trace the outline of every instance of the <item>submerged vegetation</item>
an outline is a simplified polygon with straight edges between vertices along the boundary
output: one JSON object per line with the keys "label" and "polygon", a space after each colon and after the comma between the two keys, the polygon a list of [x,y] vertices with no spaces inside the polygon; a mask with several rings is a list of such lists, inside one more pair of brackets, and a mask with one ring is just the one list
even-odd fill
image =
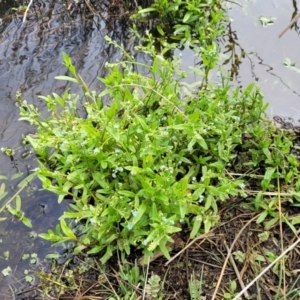
{"label": "submerged vegetation", "polygon": [[[296,214],[300,199],[299,144],[297,133],[277,128],[267,117],[265,111],[267,107],[259,88],[252,84],[245,88],[232,88],[229,76],[219,65],[221,55],[217,41],[224,33],[226,17],[220,1],[155,0],[151,6],[138,9],[133,19],[143,21],[154,13],[153,33],[145,32],[143,43],[134,49],[148,55],[150,64],[142,64],[109,37],[105,40],[122,51],[122,60],[105,65],[109,71],[107,76],[99,79],[105,87],[100,91],[90,91],[84,80],[84,74],[79,75],[70,57],[64,52],[63,60],[70,76],[58,76],[57,80],[66,80],[81,85],[82,97],[67,90],[61,95],[55,94],[40,97],[47,105],[50,114],[44,117],[34,105],[17,97],[22,121],[27,121],[36,128],[36,132],[25,137],[24,142],[32,145],[40,167],[35,171],[45,189],[58,195],[58,201],[71,200],[70,208],[60,217],[58,226],[39,236],[54,243],[74,242],[74,269],[56,266],[55,273],[39,273],[45,293],[53,296],[88,288],[76,277],[84,273],[96,278],[97,286],[104,287],[104,291],[97,294],[108,299],[183,299],[166,286],[168,270],[163,267],[155,274],[150,275],[151,262],[158,257],[167,264],[202,239],[210,242],[209,246],[222,245],[217,249],[226,253],[218,264],[224,263],[219,282],[209,283],[210,277],[207,270],[194,268],[185,285],[184,299],[203,299],[205,292],[208,299],[238,299],[237,294],[245,285],[231,274],[219,294],[220,283],[229,258],[232,265],[239,264],[245,269],[249,263],[255,277],[260,275],[263,266],[269,265],[278,285],[270,292],[262,291],[259,284],[248,294],[247,289],[243,291],[248,299],[256,299],[269,293],[273,299],[294,299],[297,295],[298,280],[285,262],[283,232],[288,229],[293,235],[294,248],[299,241],[296,226],[300,221]],[[235,230],[236,237],[229,250],[223,239],[221,227],[235,219],[242,213],[251,217],[249,223],[263,224],[263,228],[250,248],[233,252],[235,243],[241,233],[236,222],[236,228],[226,228],[231,234]],[[183,46],[191,46],[201,59],[199,66],[189,68],[201,79],[191,85],[186,82],[187,73],[182,71],[180,59],[165,57],[166,53]],[[267,249],[271,229],[277,227],[278,237],[277,250]],[[210,79],[210,74],[218,70],[219,77],[215,82]],[[21,206],[19,197],[16,209],[9,208],[17,216]],[[178,258],[176,267],[180,273],[183,268]],[[54,274],[64,274],[63,283]],[[211,241],[217,231],[219,242]],[[185,269],[193,268],[187,259]],[[136,65],[143,69],[143,73],[137,71]],[[22,213],[20,219],[29,223]],[[252,250],[260,247],[262,254]],[[109,272],[115,275],[111,282]],[[285,276],[290,278],[288,288]],[[105,99],[110,105],[103,105]],[[157,48],[157,40],[161,46]]]}

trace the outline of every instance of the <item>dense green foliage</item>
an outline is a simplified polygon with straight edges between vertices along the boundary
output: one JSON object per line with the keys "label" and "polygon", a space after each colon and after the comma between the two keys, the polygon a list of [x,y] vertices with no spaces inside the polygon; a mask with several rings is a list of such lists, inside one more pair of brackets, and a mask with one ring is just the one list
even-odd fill
{"label": "dense green foliage", "polygon": [[217,38],[219,38],[224,31],[224,21],[225,23],[224,11],[222,8],[220,0],[155,0],[151,6],[143,9],[140,9],[137,14],[133,15],[133,19],[140,21],[152,19],[154,22],[154,27],[161,43],[164,44],[166,40],[186,46],[193,45],[197,45],[207,49],[208,46],[213,44]]}
{"label": "dense green foliage", "polygon": [[[278,221],[277,199],[264,198],[263,192],[281,188],[279,181],[284,181],[290,195],[298,197],[298,163],[292,152],[292,139],[278,131],[265,117],[266,105],[259,90],[252,84],[243,90],[239,88],[233,89],[223,74],[218,83],[208,82],[208,72],[214,68],[219,60],[219,53],[215,42],[205,43],[205,38],[199,50],[203,63],[197,68],[190,68],[201,77],[200,82],[189,85],[184,80],[186,74],[180,70],[180,61],[167,59],[155,51],[153,38],[148,34],[148,44],[144,47],[139,46],[135,50],[147,53],[152,62],[148,65],[138,63],[120,47],[107,39],[122,51],[126,60],[107,65],[110,70],[109,76],[100,79],[106,88],[100,93],[91,92],[78,74],[70,58],[64,53],[64,62],[72,77],[61,76],[57,79],[73,81],[81,85],[86,101],[82,107],[86,117],[82,119],[82,111],[78,114],[79,97],[67,91],[61,96],[57,95],[41,97],[47,104],[50,114],[47,118],[42,117],[35,107],[24,100],[20,107],[21,119],[37,126],[37,133],[29,135],[25,138],[33,147],[38,156],[40,167],[37,173],[43,184],[44,188],[59,195],[59,202],[66,197],[72,198],[71,210],[63,214],[55,233],[51,230],[40,236],[54,242],[78,241],[77,252],[88,248],[88,253],[102,252],[103,263],[117,250],[129,255],[132,247],[141,249],[146,258],[159,250],[168,258],[175,234],[183,230],[188,230],[191,238],[208,231],[218,222],[218,203],[233,197],[243,198],[247,196],[245,189],[252,184],[261,191],[250,204],[259,210],[265,210],[258,222],[263,221],[267,215],[273,216],[270,225]],[[147,76],[134,71],[137,64],[147,70]],[[184,22],[195,22],[194,16],[184,14]],[[102,107],[104,97],[109,97],[112,105]],[[156,8],[159,14],[164,11],[154,5],[148,12]],[[188,6],[193,2],[181,2]],[[259,171],[259,176],[255,176],[255,171]]]}

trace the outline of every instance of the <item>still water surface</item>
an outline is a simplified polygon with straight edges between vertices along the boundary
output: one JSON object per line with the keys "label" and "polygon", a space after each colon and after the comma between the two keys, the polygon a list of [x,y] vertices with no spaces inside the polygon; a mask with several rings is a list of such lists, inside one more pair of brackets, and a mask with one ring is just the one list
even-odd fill
{"label": "still water surface", "polygon": [[[123,26],[115,20],[94,15],[88,18],[82,13],[66,14],[62,1],[48,1],[35,1],[35,14],[29,16],[26,23],[22,23],[22,16],[4,17],[4,11],[9,7],[2,4],[2,24],[0,28],[0,147],[7,147],[15,149],[14,163],[0,152],[0,173],[9,177],[19,172],[28,175],[35,166],[34,158],[30,155],[21,157],[27,150],[22,147],[22,135],[34,130],[26,123],[18,121],[19,115],[15,102],[16,91],[21,91],[24,99],[36,105],[42,113],[47,111],[45,105],[38,96],[53,93],[61,93],[69,87],[74,92],[79,92],[79,88],[69,83],[54,80],[55,75],[66,75],[66,70],[62,64],[62,51],[67,52],[75,63],[78,71],[89,85],[91,90],[100,90],[101,86],[97,78],[105,75],[104,63],[115,61],[121,54],[103,40],[107,34],[118,42],[122,42],[130,50],[133,46],[129,36]],[[245,1],[239,1],[240,5],[228,5],[228,14],[232,19],[227,35],[221,44],[224,53],[232,57],[224,67],[232,72],[234,85],[246,86],[253,81],[257,82],[270,105],[268,111],[270,115],[277,115],[287,118],[293,118],[295,125],[300,117],[300,73],[286,67],[283,63],[287,57],[293,62],[299,61],[300,40],[297,27],[287,31],[280,40],[277,35],[286,27],[297,8],[297,1],[283,0]],[[32,229],[28,228],[8,215],[8,220],[0,223],[0,295],[7,295],[6,299],[11,299],[11,290],[20,289],[20,283],[24,283],[24,269],[30,269],[27,262],[22,262],[22,254],[36,252],[41,259],[49,250],[48,243],[32,237]],[[63,206],[56,203],[56,196],[40,191],[39,181],[35,180],[30,187],[22,193],[22,208],[32,221],[35,233],[40,233],[56,223],[63,210]],[[182,52],[182,64],[184,69],[198,63],[192,51],[187,49]],[[4,181],[11,197],[16,190],[16,186],[22,177],[10,182]],[[263,27],[259,20],[260,16],[277,18],[272,26]],[[1,271],[9,266],[12,270],[11,275],[4,277]],[[138,60],[146,61],[145,57],[139,55]],[[5,258],[9,252],[9,259]],[[4,204],[0,202],[0,207]]]}

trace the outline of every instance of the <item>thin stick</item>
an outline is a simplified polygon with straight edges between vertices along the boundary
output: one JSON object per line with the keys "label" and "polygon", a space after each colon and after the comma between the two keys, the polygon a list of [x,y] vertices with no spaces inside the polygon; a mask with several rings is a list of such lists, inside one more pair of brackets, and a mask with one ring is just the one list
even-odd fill
{"label": "thin stick", "polygon": [[300,16],[300,13],[297,13],[295,16],[287,26],[278,36],[280,39],[287,31],[287,30],[291,28],[297,21]]}
{"label": "thin stick", "polygon": [[148,257],[147,269],[146,270],[145,282],[143,291],[142,300],[145,300],[146,294],[146,289],[148,278],[149,272],[150,258]]}
{"label": "thin stick", "polygon": [[[243,282],[242,278],[233,258],[231,254],[230,257],[230,261],[233,267],[237,277],[240,285],[243,290],[245,287],[244,283]],[[249,296],[248,292],[245,292],[245,295],[246,299],[250,299],[250,294]],[[229,249],[225,240],[224,243],[228,253],[229,253]]]}
{"label": "thin stick", "polygon": [[212,300],[214,300],[215,299],[219,288],[225,271],[226,266],[230,257],[235,244],[238,239],[246,227],[257,218],[261,215],[259,214],[248,221],[242,228],[238,233],[233,242],[232,243],[225,260],[223,266],[223,267],[220,274],[219,279],[215,288],[214,293],[211,299]]}
{"label": "thin stick", "polygon": [[34,0],[30,0],[30,2],[27,7],[23,17],[23,24],[26,20],[26,19],[28,11],[29,10],[31,5],[32,5],[33,1]]}
{"label": "thin stick", "polygon": [[[279,219],[280,237],[281,247],[281,251],[284,251],[283,237],[283,233],[282,222],[283,224],[282,217],[283,217],[282,210],[281,200],[280,193],[280,185],[279,176],[277,179],[278,198],[278,203]],[[284,296],[284,300],[286,300],[286,286],[285,267],[285,262],[284,258],[280,261],[281,265],[281,269],[283,276],[283,284]],[[278,166],[277,168],[277,172],[279,173]]]}
{"label": "thin stick", "polygon": [[245,292],[247,290],[258,280],[269,270],[280,260],[289,252],[300,242],[300,238],[298,238],[296,242],[295,242],[290,246],[279,256],[267,267],[255,278],[237,295],[235,297],[233,300],[238,300]]}

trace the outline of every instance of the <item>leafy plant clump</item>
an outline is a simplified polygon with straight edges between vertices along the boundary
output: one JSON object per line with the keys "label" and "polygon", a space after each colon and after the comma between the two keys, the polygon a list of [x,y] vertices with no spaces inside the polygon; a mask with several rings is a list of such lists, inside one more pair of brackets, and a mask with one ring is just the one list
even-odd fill
{"label": "leafy plant clump", "polygon": [[137,13],[133,14],[132,18],[140,22],[147,21],[150,19],[153,20],[153,32],[157,36],[159,41],[163,44],[166,39],[170,42],[181,45],[201,46],[205,48],[210,45],[224,33],[225,11],[220,0],[164,0],[154,0],[152,4],[148,7],[143,9],[139,9]]}
{"label": "leafy plant clump", "polygon": [[[82,87],[86,101],[83,105],[86,117],[82,118],[78,112],[79,97],[67,91],[61,96],[57,95],[43,97],[51,114],[45,119],[34,106],[24,101],[20,104],[21,118],[37,126],[37,133],[28,135],[25,140],[30,143],[37,154],[40,167],[37,173],[44,188],[57,194],[60,202],[66,197],[74,199],[70,210],[64,213],[55,232],[51,230],[40,236],[56,243],[72,240],[77,242],[76,252],[87,249],[89,254],[103,252],[101,262],[107,261],[117,249],[128,256],[132,248],[141,249],[146,258],[159,250],[168,258],[175,235],[184,230],[188,230],[192,239],[199,234],[208,232],[218,221],[218,204],[232,197],[246,197],[246,182],[230,174],[228,170],[234,170],[234,161],[239,167],[238,171],[249,172],[260,166],[266,173],[260,181],[263,190],[273,189],[273,180],[287,175],[287,166],[296,174],[298,165],[290,152],[291,143],[280,144],[284,137],[279,136],[274,140],[274,127],[264,118],[266,105],[260,92],[252,84],[243,91],[238,88],[232,91],[225,77],[217,84],[208,83],[204,86],[186,84],[183,80],[186,74],[180,70],[179,61],[171,61],[156,53],[152,47],[136,49],[147,53],[152,59],[152,65],[142,65],[148,72],[147,76],[134,72],[134,66],[140,64],[124,51],[127,60],[107,65],[111,73],[101,80],[107,88],[98,95],[89,91],[68,56],[64,53],[64,62],[72,77],[60,76],[59,78],[79,83]],[[111,106],[102,106],[103,97],[111,98]],[[264,207],[264,198],[261,193],[256,207]],[[200,69],[192,69],[205,78]],[[268,206],[266,215],[274,210]],[[216,61],[218,52],[211,58]]]}

